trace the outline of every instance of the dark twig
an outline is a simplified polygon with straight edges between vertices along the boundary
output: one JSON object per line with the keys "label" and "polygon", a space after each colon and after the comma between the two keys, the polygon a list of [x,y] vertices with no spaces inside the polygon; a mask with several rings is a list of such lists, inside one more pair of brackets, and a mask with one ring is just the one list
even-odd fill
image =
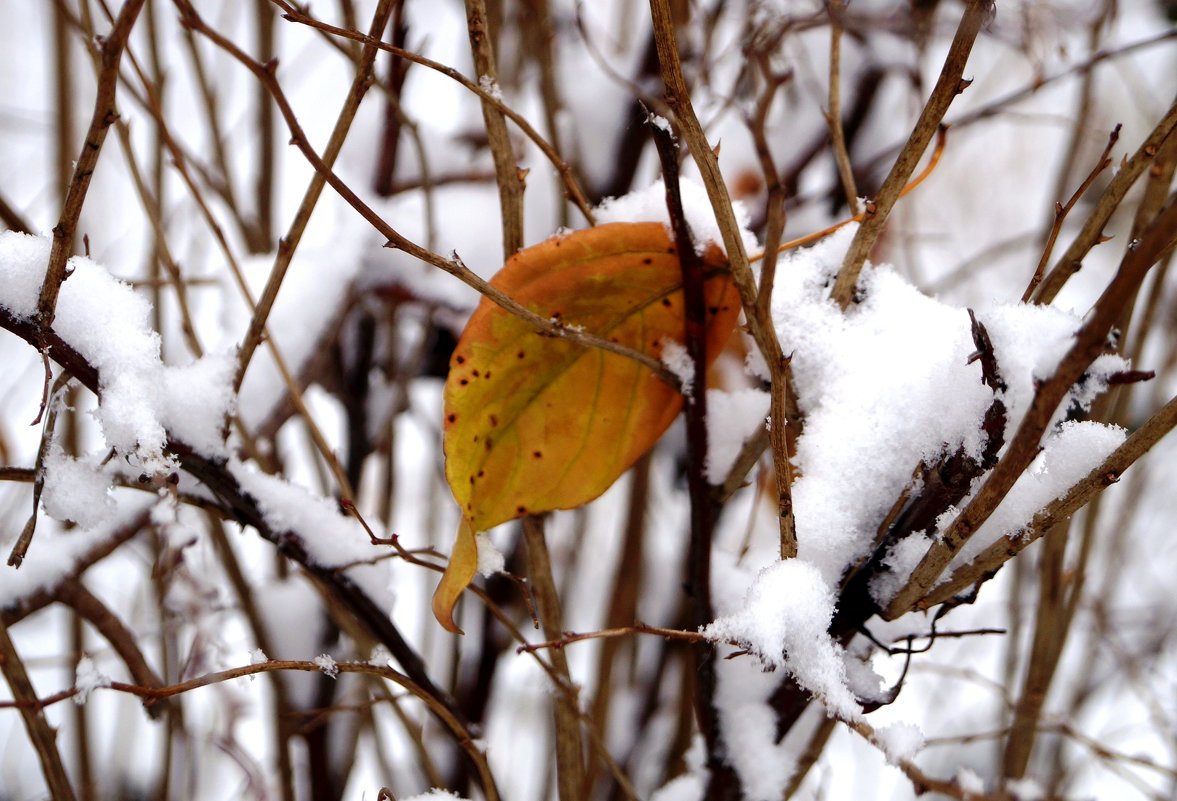
{"label": "dark twig", "polygon": [[1163,117],[1135,153],[1123,163],[1098,200],[1095,207],[1080,231],[1066,251],[1055,264],[1035,292],[1032,299],[1035,303],[1046,304],[1051,302],[1069,278],[1081,267],[1082,261],[1091,249],[1105,239],[1103,229],[1127,193],[1148,166],[1152,164],[1167,139],[1177,125],[1177,98]]}
{"label": "dark twig", "polygon": [[[703,262],[695,248],[692,234],[683,209],[679,180],[677,143],[669,130],[656,124],[651,126],[651,134],[660,159],[665,185],[666,203],[683,276],[685,346],[693,368],[690,393],[686,398],[685,411],[687,434],[687,479],[690,502],[690,531],[686,570],[686,587],[691,608],[690,624],[697,627],[709,624],[714,617],[711,598],[711,556],[715,512],[710,500],[706,472],[708,445],[706,391],[706,309],[704,291],[705,271]],[[706,743],[713,784],[709,793],[722,786],[729,792],[738,787],[738,776],[722,756],[724,749],[719,713],[714,702],[716,687],[715,648],[706,648],[694,654],[696,679],[694,704],[697,721]],[[660,46],[660,61],[664,62]]]}
{"label": "dark twig", "polygon": [[90,183],[109,127],[117,118],[116,99],[119,65],[134,23],[145,0],[126,0],[109,35],[103,39],[101,47],[101,70],[98,77],[96,101],[91,123],[76,164],[59,221],[53,231],[53,241],[49,263],[38,301],[36,320],[40,328],[47,329],[52,325],[61,284],[68,276],[66,269],[78,222]]}
{"label": "dark twig", "polygon": [[2,197],[0,197],[0,221],[11,230],[22,233],[32,233],[31,227],[18,211],[14,208]]}
{"label": "dark twig", "polygon": [[[400,234],[357,196],[354,191],[327,166],[311,146],[286,97],[271,70],[250,57],[215,30],[209,27],[186,0],[177,0],[184,12],[183,23],[207,37],[235,58],[268,87],[292,134],[292,142],[303,154],[312,166],[338,194],[388,240],[385,246],[400,250],[456,277],[512,314],[526,321],[539,332],[610,352],[639,362],[660,378],[677,387],[679,381],[659,361],[646,354],[541,316],[514,300],[467,268],[456,254],[447,259],[418,245]],[[375,41],[383,49],[396,49],[364,36],[360,41]]]}
{"label": "dark twig", "polygon": [[19,708],[31,741],[40,761],[43,775],[48,786],[53,801],[73,801],[75,796],[57,748],[54,730],[50,727],[24,665],[9,635],[7,626],[0,620],[0,670],[4,675],[11,690],[13,698]]}
{"label": "dark twig", "polygon": [[[482,100],[482,111],[490,149],[495,166],[500,199],[504,260],[523,248],[524,243],[523,214],[523,198],[524,182],[515,157],[503,113],[495,104]],[[484,0],[466,0],[467,26],[475,70],[484,89],[497,89],[497,70],[493,48],[487,25],[487,10]]]}
{"label": "dark twig", "polygon": [[893,165],[877,195],[866,205],[866,218],[856,233],[837,276],[831,296],[843,309],[851,304],[862,267],[881,232],[900,194],[939,127],[953,99],[967,88],[971,81],[963,80],[963,71],[972,48],[982,26],[992,9],[991,0],[969,0],[936,84],[906,144]]}
{"label": "dark twig", "polygon": [[[256,348],[260,342],[277,295],[303,234],[326,183],[324,173],[316,171],[307,187],[297,212],[286,234],[280,241],[276,259],[253,314],[249,327],[238,353],[238,366],[233,389],[239,389]],[[362,100],[373,81],[373,64],[378,50],[370,45],[365,45],[349,91],[337,118],[329,141],[320,160],[329,171],[338,157]],[[392,0],[381,0],[373,16],[369,32],[373,39],[382,35],[392,11]],[[267,64],[264,71],[272,75],[275,65]]]}
{"label": "dark twig", "polygon": [[1023,303],[1028,302],[1044,276],[1053,248],[1066,217],[1094,182],[1099,175],[1111,165],[1110,153],[1118,139],[1122,125],[1117,124],[1109,136],[1107,144],[1096,165],[1066,203],[1062,204],[1056,201],[1054,220],[1038,265],[1021,299]]}
{"label": "dark twig", "polygon": [[35,463],[32,496],[32,509],[28,518],[7,559],[7,565],[16,568],[21,566],[32,541],[37,523],[41,497],[45,478],[45,461],[54,440],[54,432],[58,410],[55,401],[58,394],[69,380],[70,376],[68,372],[63,372],[54,383],[52,390],[47,393],[43,407],[48,408]]}
{"label": "dark twig", "polygon": [[[567,658],[562,649],[553,650],[550,658],[555,680],[567,687],[567,692],[560,692],[554,701],[556,769],[559,801],[574,801],[582,797],[584,770],[582,755],[583,749],[577,692],[571,678]],[[543,517],[528,515],[522,519],[523,536],[526,544],[528,574],[535,597],[536,607],[543,625],[545,636],[552,637],[562,631],[562,614],[543,528]]]}

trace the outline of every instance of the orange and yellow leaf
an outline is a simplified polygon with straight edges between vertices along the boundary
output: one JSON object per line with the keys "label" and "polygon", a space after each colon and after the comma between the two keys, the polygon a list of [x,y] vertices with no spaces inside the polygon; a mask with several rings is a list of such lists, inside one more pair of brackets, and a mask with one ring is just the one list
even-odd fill
{"label": "orange and yellow leaf", "polygon": [[[680,411],[683,396],[635,360],[537,333],[529,324],[484,298],[466,326],[452,357],[444,394],[446,477],[472,534],[522,515],[577,507],[599,496],[659,438]],[[490,283],[535,312],[659,358],[666,340],[683,341],[684,325],[681,268],[676,249],[664,225],[657,223],[613,223],[550,239],[514,255]],[[717,355],[734,329],[741,307],[722,253],[712,246],[705,255],[708,355]],[[447,573],[434,604],[434,612],[443,622],[474,571],[465,569]]]}

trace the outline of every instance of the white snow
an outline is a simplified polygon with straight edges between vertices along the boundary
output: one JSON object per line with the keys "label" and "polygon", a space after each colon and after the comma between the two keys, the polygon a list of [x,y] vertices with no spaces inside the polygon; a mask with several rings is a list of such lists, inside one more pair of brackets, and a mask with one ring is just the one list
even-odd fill
{"label": "white snow", "polygon": [[98,458],[91,456],[76,458],[66,455],[58,442],[53,442],[46,457],[44,484],[41,498],[46,514],[55,519],[63,521],[73,521],[83,529],[91,529],[112,519],[116,511],[116,504],[111,496],[109,479],[104,473]]}
{"label": "white snow", "polygon": [[[828,285],[854,232],[849,226],[810,249],[792,253],[780,263],[773,298],[773,316],[785,353],[792,353],[792,367],[799,403],[807,419],[794,456],[800,475],[792,489],[801,558],[816,565],[828,582],[837,581],[846,567],[867,552],[879,523],[919,465],[961,448],[976,457],[986,441],[979,424],[994,392],[981,381],[981,364],[968,362],[974,349],[967,310],[924,296],[887,265],[866,268],[861,281],[862,302],[844,314],[827,299]],[[1009,385],[1003,397],[1008,413],[1007,438],[1013,435],[1033,396],[1035,381],[1051,376],[1081,319],[1058,310],[1008,302],[976,311],[991,337],[1001,378]],[[1043,484],[1019,502],[1016,497],[993,524],[1001,530],[1023,526],[1042,501],[1055,496],[1097,464],[1122,437],[1099,423],[1051,430],[1044,440],[1046,471],[1036,474]],[[1111,372],[1125,367],[1123,360],[1112,356],[1093,371],[1096,386]]]}
{"label": "white snow", "polygon": [[[607,198],[596,210],[597,223],[622,222],[661,222],[669,227],[670,223],[663,180],[659,179],[647,188],[635,191],[618,198]],[[695,242],[696,252],[703,253],[709,243],[713,243],[722,251],[726,252],[721,233],[705,188],[700,182],[683,177],[680,181],[682,202],[685,216]],[[750,218],[744,206],[736,201],[733,206],[745,250],[750,253],[758,250],[759,244],[754,234],[748,229]]]}
{"label": "white snow", "polygon": [[925,742],[925,736],[919,727],[911,723],[899,722],[877,729],[875,733],[889,763],[895,765],[912,759],[923,749]]}
{"label": "white snow", "polygon": [[968,795],[983,795],[985,791],[985,785],[983,779],[974,771],[966,767],[961,767],[956,771],[955,779],[962,792]]}
{"label": "white snow", "polygon": [[689,402],[693,388],[694,372],[694,363],[684,345],[676,340],[664,337],[661,341],[662,349],[660,360],[664,366],[679,379],[682,393]]}
{"label": "white snow", "polygon": [[373,648],[370,656],[368,660],[368,664],[377,667],[388,667],[392,659],[392,654],[383,644],[379,644]]}
{"label": "white snow", "polygon": [[733,391],[707,390],[708,455],[706,462],[706,478],[712,484],[721,484],[734,463],[744,443],[759,429],[765,426],[771,400],[767,392],[752,387]]}
{"label": "white snow", "polygon": [[1046,797],[1045,792],[1039,784],[1034,780],[1030,778],[1006,780],[1005,789],[1018,801],[1041,801]]}
{"label": "white snow", "polygon": [[99,688],[110,687],[112,682],[111,678],[98,670],[93,660],[88,656],[84,656],[79,660],[76,670],[76,682],[75,687],[80,691],[72,697],[74,702],[80,706],[85,704],[93,690]]}
{"label": "white snow", "polygon": [[498,101],[502,101],[503,97],[500,87],[495,79],[488,75],[481,75],[479,78],[479,86],[493,98]]}
{"label": "white snow", "polygon": [[[137,469],[147,473],[171,472],[175,465],[165,452],[169,431],[206,456],[224,455],[221,427],[230,407],[231,358],[215,354],[186,367],[165,366],[160,359],[160,339],[151,328],[151,308],[146,300],[93,261],[76,255],[67,262],[72,271],[61,287],[53,329],[99,371],[101,399],[95,414],[108,445],[135,463]],[[0,304],[17,318],[29,319],[34,315],[51,248],[51,239],[4,231],[0,236]]]}
{"label": "white snow", "polygon": [[337,663],[334,658],[327,654],[320,654],[312,660],[320,669],[323,673],[331,678],[337,678],[340,671]]}
{"label": "white snow", "polygon": [[478,563],[477,570],[479,575],[488,578],[493,574],[504,571],[505,557],[495,546],[486,532],[477,532],[476,540]]}
{"label": "white snow", "polygon": [[704,629],[704,635],[716,642],[732,640],[745,644],[766,666],[785,669],[805,688],[821,699],[831,713],[844,720],[857,720],[863,711],[847,686],[841,648],[829,637],[827,630],[834,613],[835,594],[814,565],[799,559],[777,561],[763,569],[749,588],[740,610],[720,617]]}

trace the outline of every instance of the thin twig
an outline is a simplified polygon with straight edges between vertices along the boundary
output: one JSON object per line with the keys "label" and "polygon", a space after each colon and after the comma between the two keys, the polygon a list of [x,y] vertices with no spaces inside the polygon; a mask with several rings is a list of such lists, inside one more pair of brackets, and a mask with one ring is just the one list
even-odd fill
{"label": "thin twig", "polygon": [[1177,125],[1177,98],[1132,157],[1123,162],[1097,202],[1095,207],[1068,249],[1058,260],[1034,293],[1032,300],[1036,303],[1047,304],[1051,302],[1069,278],[1081,267],[1082,261],[1090,250],[1104,239],[1103,229],[1131,187],[1156,157],[1165,141]]}
{"label": "thin twig", "polygon": [[864,222],[856,233],[837,276],[831,296],[844,310],[852,302],[861,270],[903,189],[939,127],[950,104],[972,82],[963,79],[963,71],[972,48],[982,26],[992,10],[991,0],[969,0],[937,81],[919,117],[907,142],[894,163],[877,195],[866,205]]}
{"label": "thin twig", "polygon": [[11,705],[18,705],[30,740],[38,756],[44,777],[53,801],[73,801],[75,796],[56,745],[56,735],[44,715],[42,707],[22,661],[9,635],[7,625],[0,620],[0,668],[10,688],[14,700]]}
{"label": "thin twig", "polygon": [[117,119],[116,98],[120,60],[137,17],[145,0],[126,0],[109,35],[103,39],[101,47],[102,68],[98,77],[95,106],[89,129],[77,160],[60,219],[53,231],[53,240],[48,267],[38,300],[36,318],[41,327],[47,329],[52,325],[61,285],[67,277],[67,262],[86,195],[109,127]]}
{"label": "thin twig", "polygon": [[484,102],[492,105],[514,123],[541,151],[560,174],[569,197],[576,205],[590,225],[595,223],[593,212],[569,165],[561,159],[558,153],[534,128],[528,121],[504,103],[491,92],[450,67],[410,51],[365,36],[358,32],[327,24],[306,15],[285,0],[270,0],[284,10],[284,19],[365,44],[372,44],[382,50],[445,75],[475,94]]}
{"label": "thin twig", "polygon": [[[256,348],[260,342],[276,298],[301,239],[326,183],[324,173],[316,171],[309,182],[294,218],[285,234],[280,241],[274,264],[252,315],[249,327],[238,352],[238,364],[234,382],[234,392],[239,390]],[[341,151],[360,105],[373,80],[373,64],[378,50],[374,47],[365,44],[350,88],[338,115],[330,138],[321,158],[327,169],[331,169]],[[371,37],[379,38],[387,26],[393,4],[393,0],[380,0],[369,28]]]}
{"label": "thin twig", "polygon": [[[490,150],[495,167],[499,192],[504,261],[524,246],[523,196],[524,182],[515,157],[503,113],[495,104],[483,100],[481,105]],[[468,34],[472,52],[475,71],[482,88],[497,90],[498,75],[493,46],[488,30],[487,11],[484,0],[465,0]]]}
{"label": "thin twig", "polygon": [[846,145],[841,113],[841,38],[842,32],[841,15],[845,13],[846,5],[844,0],[831,0],[828,6],[830,21],[829,76],[827,121],[831,135],[831,143],[847,204],[851,214],[856,216],[859,212],[859,204],[854,175]]}
{"label": "thin twig", "polygon": [[668,640],[675,640],[698,644],[708,643],[708,638],[699,632],[653,626],[638,622],[630,626],[625,626],[584,633],[566,632],[561,637],[537,643],[526,643],[516,648],[516,653],[532,653],[540,650],[555,649],[560,650],[574,643],[592,640],[630,637],[639,634],[647,634],[661,637]]}
{"label": "thin twig", "polygon": [[1066,217],[1094,182],[1099,175],[1111,165],[1110,153],[1118,139],[1121,125],[1117,124],[1109,136],[1107,144],[1096,165],[1064,205],[1056,201],[1054,219],[1039,262],[1021,300],[1024,303],[1028,302],[1044,276],[1053,248]]}
{"label": "thin twig", "polygon": [[310,145],[270,67],[259,63],[204,23],[193,7],[184,0],[178,0],[184,11],[183,22],[207,37],[235,58],[269,88],[292,134],[292,142],[304,155],[316,171],[322,174],[336,192],[388,240],[385,246],[400,250],[454,276],[512,314],[526,321],[537,331],[581,345],[601,349],[636,361],[676,388],[679,381],[661,362],[646,354],[541,316],[523,306],[467,268],[456,254],[447,259],[416,244],[403,236],[384,220],[326,165]]}
{"label": "thin twig", "polygon": [[[574,801],[582,797],[584,770],[582,756],[583,746],[581,732],[578,697],[570,673],[567,658],[561,649],[551,653],[551,664],[562,685],[569,687],[569,693],[561,693],[554,703],[556,764],[558,795],[559,801]],[[544,537],[542,516],[527,515],[522,520],[523,535],[526,545],[529,577],[545,635],[551,637],[562,630],[562,613],[553,575],[550,557]]]}

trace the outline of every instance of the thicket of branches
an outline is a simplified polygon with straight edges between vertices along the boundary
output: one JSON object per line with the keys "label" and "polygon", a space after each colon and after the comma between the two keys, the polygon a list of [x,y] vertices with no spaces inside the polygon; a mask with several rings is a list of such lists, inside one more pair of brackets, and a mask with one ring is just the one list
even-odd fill
{"label": "thicket of branches", "polygon": [[[0,104],[0,218],[8,230],[50,235],[53,246],[34,315],[15,314],[1,299],[0,480],[1,587],[39,575],[0,596],[0,660],[9,693],[1,702],[0,798],[405,798],[437,786],[470,798],[645,798],[682,775],[663,798],[754,798],[732,755],[742,742],[721,714],[717,662],[757,658],[698,634],[713,618],[711,556],[716,542],[769,537],[791,559],[801,538],[789,497],[806,416],[770,314],[778,255],[853,217],[859,224],[829,294],[849,315],[866,262],[891,262],[919,288],[967,307],[997,300],[1065,305],[1083,318],[1053,374],[1041,376],[1025,417],[1006,419],[1003,376],[985,327],[973,317],[974,358],[992,395],[980,456],[959,449],[920,465],[879,526],[872,551],[843,575],[830,637],[873,663],[892,685],[862,719],[838,720],[786,669],[766,705],[794,761],[784,797],[848,797],[859,771],[854,797],[1067,798],[1110,793],[1169,799],[1177,789],[1171,527],[1173,444],[1162,439],[1177,421],[1177,295],[1169,269],[1177,233],[1174,31],[1164,3],[884,3],[651,2],[583,5],[549,0],[333,3],[61,0],[0,11],[10,52],[41,59],[28,88]],[[592,222],[596,204],[682,171],[707,187],[745,310],[738,355],[763,357],[769,394],[772,425],[745,442],[725,482],[707,483],[702,402],[598,504],[506,526],[495,534],[506,569],[478,582],[458,611],[464,637],[443,633],[428,608],[458,520],[443,478],[439,386],[462,323],[493,270],[523,246]],[[173,471],[141,472],[105,443],[91,414],[106,386],[100,367],[53,324],[72,254],[88,253],[150,300],[166,363],[229,349],[238,403],[225,428],[233,461],[172,436],[167,445]],[[945,569],[1035,461],[1060,409],[1109,352],[1131,359],[1094,403],[1067,415],[1122,426],[1129,435],[1100,465],[962,567]],[[39,509],[50,450],[78,456],[102,450],[119,506],[115,523],[85,534]],[[234,463],[308,487],[365,538],[363,563],[339,565],[300,500],[281,518]],[[887,604],[870,591],[896,548],[940,524],[941,532]],[[875,722],[885,718],[918,722],[928,739],[922,755],[899,754]],[[764,256],[744,252],[731,200],[746,204]],[[532,314],[545,335],[585,340],[582,332]],[[672,204],[670,216],[681,245],[690,234]]]}

